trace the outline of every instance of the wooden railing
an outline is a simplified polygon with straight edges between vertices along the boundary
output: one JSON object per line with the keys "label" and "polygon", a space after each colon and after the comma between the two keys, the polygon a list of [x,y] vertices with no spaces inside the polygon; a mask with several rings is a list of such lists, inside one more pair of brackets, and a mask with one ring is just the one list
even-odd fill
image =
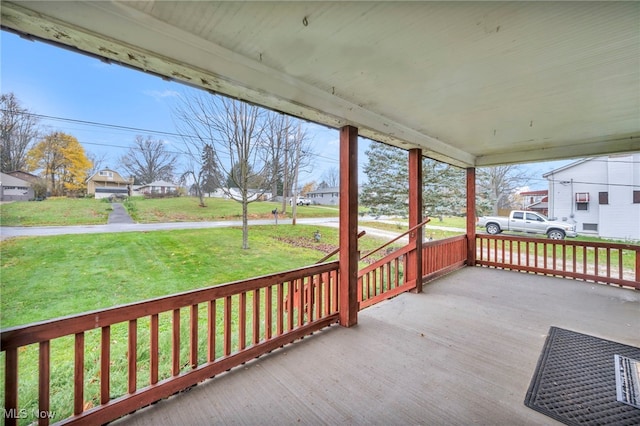
{"label": "wooden railing", "polygon": [[[406,272],[408,254],[415,249],[415,244],[409,244],[391,253],[374,263],[359,271],[358,278],[358,301],[361,309],[415,288],[416,284],[415,280],[411,281],[406,280]],[[467,256],[467,235],[462,235],[441,240],[423,243],[422,267],[423,281],[431,280],[452,271],[465,265]]]}
{"label": "wooden railing", "polygon": [[514,236],[477,234],[476,239],[477,254],[476,265],[515,270],[629,287],[640,289],[640,246],[628,244],[590,242],[567,240],[555,240],[531,238],[525,238]]}
{"label": "wooden railing", "polygon": [[358,272],[358,295],[359,309],[363,309],[369,306],[399,294],[410,290],[416,287],[415,280],[407,282],[406,277],[407,254],[415,249],[415,242],[392,252],[381,259],[364,268]]}
{"label": "wooden railing", "polygon": [[[338,262],[331,262],[286,272],[208,288],[122,306],[4,330],[0,332],[1,349],[5,359],[4,410],[5,424],[29,424],[35,420],[46,425],[51,420],[67,424],[80,423],[103,424],[196,384],[338,321]],[[295,291],[307,287],[307,292]]]}
{"label": "wooden railing", "polygon": [[422,267],[423,277],[423,281],[429,281],[448,273],[465,265],[467,260],[467,235],[461,235],[455,237],[423,243]]}

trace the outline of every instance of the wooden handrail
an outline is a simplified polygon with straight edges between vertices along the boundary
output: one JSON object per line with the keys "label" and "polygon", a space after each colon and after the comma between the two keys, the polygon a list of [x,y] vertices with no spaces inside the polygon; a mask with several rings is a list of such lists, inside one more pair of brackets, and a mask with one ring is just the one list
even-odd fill
{"label": "wooden handrail", "polygon": [[377,252],[401,238],[413,231],[427,224],[430,220],[430,218],[427,218],[422,222],[409,229],[403,233],[391,240],[385,243],[379,247],[362,256],[360,260],[364,259],[369,256]]}
{"label": "wooden handrail", "polygon": [[[325,261],[336,254],[340,251],[340,250],[339,246],[338,248],[334,250],[318,261],[315,263],[318,264],[322,263]],[[358,239],[366,234],[366,231],[362,230],[357,236]]]}

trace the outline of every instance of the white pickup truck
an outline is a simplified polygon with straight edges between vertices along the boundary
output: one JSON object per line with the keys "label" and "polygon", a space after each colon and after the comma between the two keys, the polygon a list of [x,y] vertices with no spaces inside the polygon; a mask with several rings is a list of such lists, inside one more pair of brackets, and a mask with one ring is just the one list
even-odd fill
{"label": "white pickup truck", "polygon": [[546,234],[548,238],[560,240],[566,237],[577,237],[575,224],[566,222],[557,221],[553,221],[541,214],[529,211],[511,211],[509,217],[493,216],[479,217],[477,225],[485,228],[488,234],[497,234],[503,231],[510,231],[540,234]]}

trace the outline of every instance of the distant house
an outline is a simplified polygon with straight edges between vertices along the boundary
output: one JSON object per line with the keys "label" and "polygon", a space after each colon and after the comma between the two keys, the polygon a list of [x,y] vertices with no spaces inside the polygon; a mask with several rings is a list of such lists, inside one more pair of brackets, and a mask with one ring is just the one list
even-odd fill
{"label": "distant house", "polygon": [[165,181],[155,181],[148,184],[141,185],[137,189],[138,192],[145,195],[165,195],[169,194],[176,193],[178,189],[178,186],[172,183]]}
{"label": "distant house", "polygon": [[[231,199],[238,201],[242,199],[242,195],[239,188],[219,188],[214,191],[206,194],[205,196],[208,197],[218,198]],[[247,189],[248,201],[265,201],[270,200],[272,196],[271,192],[265,192],[261,190],[255,189]]]}
{"label": "distant house", "polygon": [[108,198],[112,196],[125,196],[130,195],[131,186],[133,183],[133,179],[125,179],[116,171],[109,169],[102,169],[90,177],[87,181],[87,194],[94,194],[96,199]]}
{"label": "distant house", "polygon": [[522,198],[523,209],[538,212],[544,215],[548,215],[548,190],[538,190],[536,191],[524,191],[519,194]]}
{"label": "distant house", "polygon": [[7,174],[17,178],[28,182],[33,184],[38,182],[38,181],[42,179],[42,178],[38,176],[25,171],[19,170],[15,170],[17,171],[12,171],[7,173]]}
{"label": "distant house", "polygon": [[312,204],[329,205],[339,205],[340,187],[326,187],[324,188],[320,188],[313,191],[309,191],[305,197],[311,200]]}
{"label": "distant house", "polygon": [[4,173],[0,173],[0,201],[26,201],[33,200],[35,197],[34,191],[30,182]]}
{"label": "distant house", "polygon": [[596,235],[600,237],[640,241],[640,153],[633,153],[600,157],[580,160],[542,175],[549,182],[549,211],[548,216],[575,222],[579,233]]}

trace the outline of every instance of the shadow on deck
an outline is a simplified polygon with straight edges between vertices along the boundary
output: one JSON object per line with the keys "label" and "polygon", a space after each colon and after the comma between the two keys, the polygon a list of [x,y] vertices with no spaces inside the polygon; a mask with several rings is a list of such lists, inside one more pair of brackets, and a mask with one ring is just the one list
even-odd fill
{"label": "shadow on deck", "polygon": [[349,329],[333,326],[237,368],[184,392],[114,422],[118,425],[235,424],[555,424],[554,420],[524,406],[523,402],[547,333],[552,325],[634,346],[640,346],[637,324],[640,320],[640,292],[601,285],[479,267],[466,267],[426,285],[422,294],[407,293],[359,312],[359,325]]}

